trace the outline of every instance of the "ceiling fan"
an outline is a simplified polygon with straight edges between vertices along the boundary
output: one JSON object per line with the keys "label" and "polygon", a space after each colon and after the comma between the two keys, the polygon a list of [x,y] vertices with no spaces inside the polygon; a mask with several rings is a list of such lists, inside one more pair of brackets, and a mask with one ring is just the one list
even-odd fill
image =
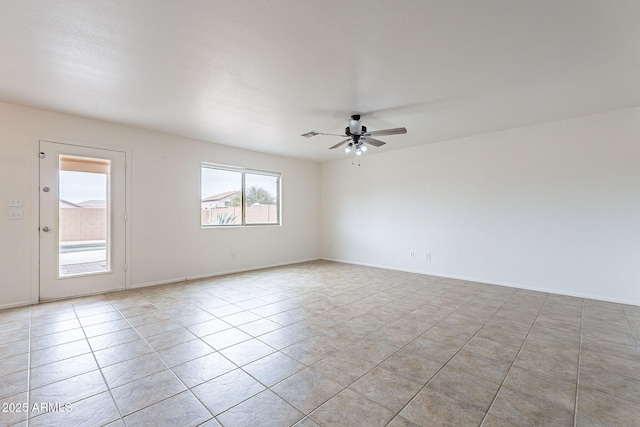
{"label": "ceiling fan", "polygon": [[367,150],[367,144],[375,147],[379,147],[387,143],[371,137],[374,136],[379,136],[403,134],[407,133],[406,128],[402,127],[368,132],[366,126],[364,126],[360,120],[361,116],[358,114],[353,114],[349,120],[344,134],[336,134],[324,133],[313,131],[302,134],[303,137],[310,138],[315,136],[322,135],[346,137],[346,139],[330,147],[329,149],[334,149],[346,144],[344,151],[349,154],[355,148],[356,155],[360,155]]}

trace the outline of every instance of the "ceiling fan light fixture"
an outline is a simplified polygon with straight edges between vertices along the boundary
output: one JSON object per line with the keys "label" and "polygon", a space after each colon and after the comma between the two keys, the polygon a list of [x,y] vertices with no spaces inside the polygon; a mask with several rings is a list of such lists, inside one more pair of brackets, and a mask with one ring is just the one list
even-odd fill
{"label": "ceiling fan light fixture", "polygon": [[358,156],[362,155],[362,150],[359,148],[357,148],[356,151],[356,155]]}
{"label": "ceiling fan light fixture", "polygon": [[362,152],[366,152],[367,150],[367,146],[363,144],[361,146],[361,150]]}
{"label": "ceiling fan light fixture", "polygon": [[346,147],[345,146],[344,152],[348,154],[349,152],[350,154],[351,149],[350,145]]}

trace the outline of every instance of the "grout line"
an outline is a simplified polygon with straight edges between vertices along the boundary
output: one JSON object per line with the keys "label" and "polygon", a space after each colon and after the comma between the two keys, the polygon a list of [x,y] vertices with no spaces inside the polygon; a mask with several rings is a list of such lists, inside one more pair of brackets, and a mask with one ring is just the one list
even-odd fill
{"label": "grout line", "polygon": [[582,301],[582,314],[581,318],[580,339],[579,348],[577,369],[576,386],[575,400],[574,413],[574,421],[573,425],[576,427],[577,425],[578,404],[579,392],[580,378],[580,374],[582,351],[582,343],[584,323],[584,298]]}
{"label": "grout line", "polygon": [[[103,373],[99,363],[98,362],[92,347],[91,346],[88,338],[85,332],[84,327],[80,321],[80,318],[77,313],[75,306],[72,304],[73,309],[77,319],[80,324],[80,328],[81,328],[86,341],[91,351],[91,355],[92,355],[98,369],[112,400],[114,406],[118,412],[119,418],[121,420],[123,419],[122,414],[114,398],[110,388]],[[109,304],[113,305],[109,300]],[[89,396],[88,398],[93,396]]]}
{"label": "grout line", "polygon": [[548,292],[544,302],[539,309],[535,319],[519,349],[507,373],[501,383],[492,401],[487,409],[483,418],[480,424],[481,426],[486,419],[492,407],[496,400],[497,396],[502,388],[512,369],[515,363],[530,335],[534,327],[537,322],[540,315],[549,298]]}
{"label": "grout line", "polygon": [[[481,328],[476,331],[449,359],[418,391],[403,407],[398,410],[394,417],[399,416],[400,412],[410,404],[420,392],[422,392],[440,373],[449,363],[455,356],[459,354],[470,340],[474,338],[487,323],[495,317],[495,316],[500,310],[506,304],[508,300],[506,300],[488,320],[484,322]],[[461,307],[467,304],[470,300],[450,313],[444,318],[439,321],[429,329],[429,330],[436,326],[445,319],[447,318]],[[410,342],[412,342],[416,340],[424,334],[422,334]],[[511,299],[515,293],[509,298]],[[479,292],[476,296],[480,294]],[[425,333],[429,331],[427,330]]]}
{"label": "grout line", "polygon": [[[162,358],[154,347],[149,344],[145,337],[142,336],[138,331],[131,323],[128,318],[121,313],[119,308],[112,304],[116,310],[138,335],[142,341],[151,348],[154,352],[148,354],[155,354],[168,371],[169,370],[174,376],[185,388],[185,390],[154,403],[146,406],[135,411],[130,414],[127,414],[127,416],[131,415],[157,403],[161,402],[177,395],[184,392],[184,391],[188,391],[203,407],[203,408],[208,411],[214,420],[216,416],[205,406],[191,390],[173,371]],[[141,296],[157,309],[161,312],[165,313],[149,300],[145,296]],[[105,378],[105,383],[111,393],[111,388],[108,384]],[[201,338],[196,336],[196,338],[202,342],[207,345]],[[157,373],[154,373],[141,378],[145,378],[152,375]],[[118,409],[120,414],[120,410],[114,400],[114,403]],[[181,326],[184,330],[189,331],[184,327],[181,323]],[[124,384],[128,384],[133,381],[128,382]],[[100,368],[100,369],[102,373],[102,368]],[[123,420],[122,414],[121,419]]]}
{"label": "grout line", "polygon": [[28,427],[30,422],[31,414],[30,400],[31,388],[31,338],[32,331],[31,333],[33,311],[32,307],[29,307],[29,331],[28,335],[29,343],[28,341],[27,372],[27,398],[26,396],[27,404],[27,410],[26,427]]}

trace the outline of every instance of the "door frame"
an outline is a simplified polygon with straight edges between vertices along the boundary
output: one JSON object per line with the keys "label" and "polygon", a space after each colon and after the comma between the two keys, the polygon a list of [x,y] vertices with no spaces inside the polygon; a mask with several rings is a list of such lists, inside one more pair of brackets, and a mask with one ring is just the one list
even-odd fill
{"label": "door frame", "polygon": [[126,165],[125,176],[125,213],[127,217],[125,224],[125,260],[127,267],[125,274],[125,289],[131,289],[131,273],[132,269],[131,256],[131,226],[132,222],[131,201],[131,194],[132,152],[130,148],[120,146],[55,137],[45,138],[34,138],[30,152],[32,159],[32,196],[31,223],[32,227],[31,240],[32,275],[31,292],[31,303],[36,304],[40,303],[40,219],[40,159],[38,155],[40,151],[40,142],[49,142],[96,149],[100,149],[124,152]]}

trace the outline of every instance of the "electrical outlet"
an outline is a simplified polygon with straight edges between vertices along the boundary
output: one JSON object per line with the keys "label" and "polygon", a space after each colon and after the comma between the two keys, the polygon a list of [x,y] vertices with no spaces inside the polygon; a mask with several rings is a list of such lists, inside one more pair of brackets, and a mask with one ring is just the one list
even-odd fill
{"label": "electrical outlet", "polygon": [[22,220],[24,215],[24,211],[21,209],[10,209],[8,215],[9,219],[12,220]]}
{"label": "electrical outlet", "polygon": [[425,255],[425,259],[427,260],[431,260],[431,253],[429,252],[428,251]]}
{"label": "electrical outlet", "polygon": [[414,251],[411,251],[409,255],[412,259],[413,257],[414,259],[415,255]]}
{"label": "electrical outlet", "polygon": [[11,196],[13,197],[9,197],[8,204],[9,207],[22,207],[23,205],[23,198],[18,196]]}
{"label": "electrical outlet", "polygon": [[237,252],[233,251],[231,253],[231,258],[236,258],[236,253]]}

